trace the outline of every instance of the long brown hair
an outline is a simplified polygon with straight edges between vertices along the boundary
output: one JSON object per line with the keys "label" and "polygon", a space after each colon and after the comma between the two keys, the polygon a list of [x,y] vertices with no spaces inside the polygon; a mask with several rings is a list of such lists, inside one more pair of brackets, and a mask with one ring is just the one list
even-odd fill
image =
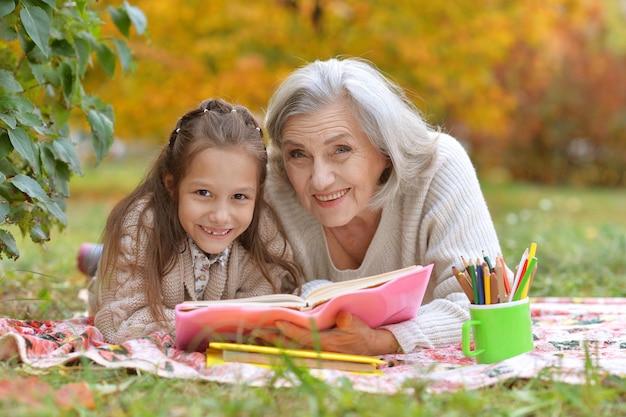
{"label": "long brown hair", "polygon": [[[270,252],[258,231],[260,216],[264,210],[273,214],[262,198],[267,170],[267,157],[261,128],[250,112],[244,106],[234,106],[220,99],[209,99],[202,102],[199,108],[190,111],[181,117],[170,135],[169,142],[162,150],[145,178],[132,192],[117,204],[109,215],[102,237],[104,247],[98,273],[105,285],[116,267],[121,249],[120,237],[124,234],[125,221],[129,213],[137,207],[138,201],[146,201],[140,212],[135,240],[143,244],[145,276],[147,281],[145,287],[151,313],[155,319],[165,321],[161,288],[162,277],[171,271],[180,252],[188,249],[186,235],[178,216],[178,187],[185,176],[193,158],[206,149],[233,146],[240,146],[256,158],[260,175],[252,222],[248,228],[238,237],[239,242],[249,253],[265,277],[272,285],[275,292],[282,290],[271,277],[268,270],[268,264],[277,264],[290,273],[293,283],[283,283],[285,287],[297,287],[301,284],[298,266],[283,258]],[[145,221],[147,215],[151,221]],[[150,237],[141,239],[141,235]]]}

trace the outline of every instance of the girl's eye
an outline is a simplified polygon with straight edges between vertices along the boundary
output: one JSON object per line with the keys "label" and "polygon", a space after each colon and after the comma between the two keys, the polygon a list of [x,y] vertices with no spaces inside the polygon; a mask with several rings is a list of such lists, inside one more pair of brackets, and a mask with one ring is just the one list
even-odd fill
{"label": "girl's eye", "polygon": [[212,195],[211,194],[210,191],[206,190],[197,190],[196,193],[197,194],[204,197],[208,197]]}
{"label": "girl's eye", "polygon": [[239,200],[244,200],[248,198],[245,194],[242,194],[238,193],[233,196],[234,199]]}

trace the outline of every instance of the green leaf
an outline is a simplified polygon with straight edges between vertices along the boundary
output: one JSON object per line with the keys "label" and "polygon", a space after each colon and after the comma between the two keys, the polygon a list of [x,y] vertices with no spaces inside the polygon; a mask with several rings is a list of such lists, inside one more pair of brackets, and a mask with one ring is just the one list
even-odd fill
{"label": "green leaf", "polygon": [[11,42],[17,39],[17,33],[14,27],[9,24],[6,22],[7,18],[0,18],[0,39],[7,40],[5,41]]}
{"label": "green leaf", "polygon": [[49,83],[57,88],[60,84],[60,80],[59,75],[56,70],[49,65],[41,64],[37,64],[29,61],[29,65],[33,74],[39,85],[43,85]]}
{"label": "green leaf", "polygon": [[46,204],[46,208],[49,213],[51,214],[64,225],[67,224],[67,218],[64,212],[59,206],[58,204],[54,202],[49,202],[51,203]]}
{"label": "green leaf", "polygon": [[59,67],[58,72],[60,76],[63,93],[65,100],[68,105],[71,105],[72,101],[72,95],[74,88],[74,82],[75,78],[73,72],[73,70],[71,66],[64,61]]}
{"label": "green leaf", "polygon": [[50,67],[49,66],[28,62],[31,69],[31,71],[35,79],[39,85],[43,85],[44,84],[48,81],[46,77],[46,69]]}
{"label": "green leaf", "polygon": [[60,101],[56,101],[53,105],[50,111],[50,118],[57,127],[62,126],[67,126],[68,121],[71,113],[69,109],[63,105]]}
{"label": "green leaf", "polygon": [[41,134],[42,132],[43,122],[40,118],[38,113],[19,111],[15,113],[17,121],[24,126],[31,127],[36,131]]}
{"label": "green leaf", "polygon": [[4,229],[0,229],[0,259],[3,253],[7,255],[10,258],[15,259],[15,260],[19,258],[19,251],[15,240],[12,234]]}
{"label": "green leaf", "polygon": [[116,59],[115,54],[107,46],[103,44],[99,44],[96,50],[97,57],[100,63],[107,75],[111,78],[114,76],[115,67]]}
{"label": "green leaf", "polygon": [[12,12],[15,8],[15,2],[12,0],[5,0],[1,2],[0,3],[0,17],[2,17],[6,16]]}
{"label": "green leaf", "polygon": [[51,142],[44,142],[40,150],[40,155],[41,163],[43,168],[43,172],[49,177],[53,175],[56,169],[57,158],[53,151]]}
{"label": "green leaf", "polygon": [[[0,170],[3,174],[4,175],[8,177],[9,176],[16,175],[17,173],[15,165],[14,165],[7,159],[0,159]],[[2,188],[3,184],[0,184],[0,196],[4,195],[5,197],[6,198],[10,198],[5,196],[9,195],[7,194],[2,194],[2,190],[6,190],[6,186],[4,189]]]}
{"label": "green leaf", "polygon": [[71,58],[75,56],[75,51],[71,44],[65,39],[56,39],[51,42],[51,48],[53,55],[65,57],[69,57]]}
{"label": "green leaf", "polygon": [[[66,198],[70,196],[70,190],[69,183],[72,173],[69,168],[68,164],[67,164],[60,160],[57,160],[53,178],[58,195],[59,194]],[[79,174],[82,176],[82,173]]]}
{"label": "green leaf", "polygon": [[[45,169],[53,195],[57,198],[61,198],[64,199],[70,196],[69,181],[71,174],[68,164],[57,158],[50,142],[44,143],[44,147],[41,152],[42,163]],[[49,211],[54,209],[46,206]]]}
{"label": "green leaf", "polygon": [[10,211],[10,207],[8,203],[4,200],[0,200],[0,223],[3,223],[8,215]]}
{"label": "green leaf", "polygon": [[41,243],[50,240],[49,236],[44,232],[39,224],[34,224],[30,229],[30,237],[33,242],[37,243]]}
{"label": "green leaf", "polygon": [[75,46],[78,57],[78,73],[82,78],[90,61],[91,49],[90,42],[78,36],[74,41]]}
{"label": "green leaf", "polygon": [[50,33],[50,19],[47,13],[42,8],[35,6],[31,6],[27,3],[23,3],[23,7],[20,12],[20,16],[25,30],[28,35],[46,57],[49,57],[49,45],[48,45]]}
{"label": "green leaf", "polygon": [[82,176],[83,174],[81,170],[80,161],[76,152],[76,148],[75,147],[69,138],[62,137],[57,139],[52,142],[52,149],[56,157],[62,161],[70,165],[73,170],[77,173]]}
{"label": "green leaf", "polygon": [[92,1],[90,0],[78,0],[74,1],[74,3],[76,6],[76,8],[81,14],[85,11],[89,1]]}
{"label": "green leaf", "polygon": [[5,132],[0,132],[0,160],[4,159],[10,154],[13,149],[13,147]]}
{"label": "green leaf", "polygon": [[30,202],[26,202],[25,193],[15,193],[15,187],[11,186],[11,193],[15,195],[19,195],[20,199],[19,200],[15,198],[11,200],[11,204],[9,218],[11,223],[17,224],[23,233],[24,227],[29,227],[32,223],[32,215],[31,211],[33,204]]}
{"label": "green leaf", "polygon": [[129,4],[126,0],[124,6],[128,14],[128,16],[133,23],[137,32],[137,34],[142,35],[147,27],[147,19],[144,13],[138,8]]}
{"label": "green leaf", "polygon": [[104,113],[94,110],[89,110],[87,118],[91,127],[92,135],[92,143],[96,157],[96,162],[99,163],[107,152],[113,141],[113,121]]}
{"label": "green leaf", "polygon": [[56,10],[56,0],[39,0],[39,1],[44,3],[51,7],[52,9]]}
{"label": "green leaf", "polygon": [[126,72],[133,68],[133,60],[131,51],[127,45],[123,40],[118,39],[114,39],[113,41],[116,47],[117,53],[120,60],[120,63],[123,71]]}
{"label": "green leaf", "polygon": [[10,92],[19,92],[23,91],[21,84],[17,81],[12,73],[6,70],[0,69],[0,87]]}
{"label": "green leaf", "polygon": [[37,173],[40,173],[38,153],[39,148],[35,142],[22,128],[18,127],[8,131],[8,133],[11,143],[16,151],[22,156]]}
{"label": "green leaf", "polygon": [[11,183],[18,189],[33,199],[40,201],[46,202],[50,201],[49,197],[38,182],[26,175],[22,174],[19,174],[12,178],[11,179]]}
{"label": "green leaf", "polygon": [[118,30],[127,38],[129,37],[130,26],[131,22],[127,12],[122,7],[116,8],[109,6],[108,9],[109,14]]}
{"label": "green leaf", "polygon": [[32,113],[35,109],[35,107],[30,100],[29,100],[23,95],[0,95],[0,108],[4,110],[4,111],[11,110],[15,113]]}
{"label": "green leaf", "polygon": [[0,113],[0,120],[2,120],[9,128],[10,129],[14,129],[16,126],[16,120],[14,116],[10,114],[4,113]]}

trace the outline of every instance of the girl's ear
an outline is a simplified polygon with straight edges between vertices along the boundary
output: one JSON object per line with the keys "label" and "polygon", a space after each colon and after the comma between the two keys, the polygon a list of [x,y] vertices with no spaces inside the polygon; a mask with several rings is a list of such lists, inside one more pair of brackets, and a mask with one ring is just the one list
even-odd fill
{"label": "girl's ear", "polygon": [[170,174],[165,174],[163,178],[164,185],[171,197],[172,195],[173,197],[174,188],[173,184],[174,182],[173,176]]}

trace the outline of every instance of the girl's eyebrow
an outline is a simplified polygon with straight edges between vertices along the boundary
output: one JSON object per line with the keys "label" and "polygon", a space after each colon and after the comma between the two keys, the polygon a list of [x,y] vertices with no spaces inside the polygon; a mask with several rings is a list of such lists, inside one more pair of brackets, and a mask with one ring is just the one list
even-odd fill
{"label": "girl's eyebrow", "polygon": [[[215,188],[214,184],[210,184],[200,179],[196,180],[189,181],[189,186],[193,188],[198,188],[209,189]],[[257,188],[256,186],[242,186],[242,187],[234,189],[234,193],[249,193],[256,192]]]}
{"label": "girl's eyebrow", "polygon": [[251,194],[256,193],[256,187],[246,187],[239,189],[235,190],[237,194],[238,193]]}

